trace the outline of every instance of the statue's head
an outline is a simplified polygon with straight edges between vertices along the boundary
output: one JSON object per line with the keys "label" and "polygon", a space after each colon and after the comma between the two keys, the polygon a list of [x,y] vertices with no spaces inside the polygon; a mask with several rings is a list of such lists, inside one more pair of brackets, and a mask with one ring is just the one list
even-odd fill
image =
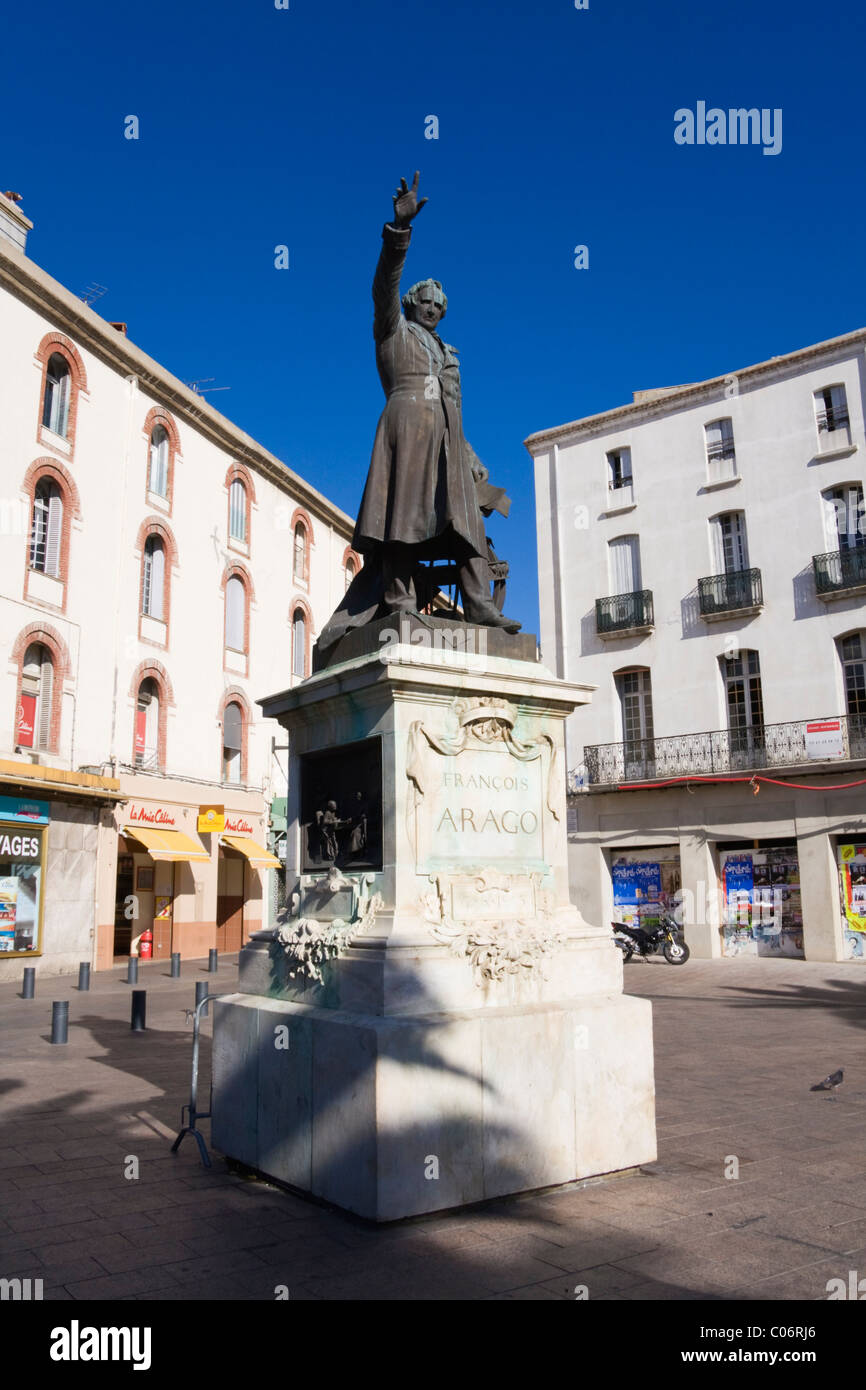
{"label": "statue's head", "polygon": [[444,316],[447,309],[447,297],[443,292],[441,281],[428,279],[414,284],[402,297],[402,303],[407,318],[418,323],[432,332]]}

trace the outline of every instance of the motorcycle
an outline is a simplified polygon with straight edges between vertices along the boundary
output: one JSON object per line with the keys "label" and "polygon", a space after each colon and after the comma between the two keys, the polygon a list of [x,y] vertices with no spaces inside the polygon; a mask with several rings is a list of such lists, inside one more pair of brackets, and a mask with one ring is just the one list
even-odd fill
{"label": "motorcycle", "polygon": [[614,933],[614,943],[622,951],[624,963],[630,961],[635,952],[645,958],[658,953],[660,948],[666,961],[673,965],[683,965],[690,957],[689,947],[680,939],[678,926],[670,914],[664,913],[660,917],[657,925],[649,928],[633,927],[617,922],[611,923]]}

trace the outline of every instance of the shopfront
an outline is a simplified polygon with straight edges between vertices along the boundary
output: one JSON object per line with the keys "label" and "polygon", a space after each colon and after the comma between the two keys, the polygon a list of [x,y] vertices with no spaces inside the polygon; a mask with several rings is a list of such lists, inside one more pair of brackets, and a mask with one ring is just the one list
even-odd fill
{"label": "shopfront", "polygon": [[50,803],[37,800],[3,796],[0,800],[0,952],[5,960],[15,956],[36,957],[42,954],[43,895],[47,828],[50,822]]}
{"label": "shopfront", "polygon": [[158,798],[137,794],[145,779],[136,778],[132,794],[116,815],[116,873],[111,887],[114,902],[105,901],[99,915],[106,924],[101,930],[100,968],[107,968],[120,957],[141,954],[143,935],[157,961],[179,951],[183,958],[202,958],[214,946],[223,954],[237,951],[250,934],[263,926],[263,871],[280,867],[280,860],[262,846],[268,831],[262,802],[249,810],[179,799],[187,792],[199,790],[190,784],[161,782]]}
{"label": "shopfront", "polygon": [[[237,952],[253,930],[259,930],[264,925],[259,871],[282,868],[281,861],[253,838],[254,827],[251,821],[242,815],[225,814],[224,831],[220,836],[217,884],[217,948],[222,952]],[[252,906],[253,900],[257,906],[254,918],[248,907],[245,916],[245,904]]]}
{"label": "shopfront", "polygon": [[193,809],[139,800],[122,809],[123,828],[118,843],[113,957],[140,953],[142,934],[152,932],[152,957],[156,960],[168,959],[173,951],[190,954],[190,946],[196,949],[189,933],[182,930],[182,923],[195,920],[196,885],[192,865],[210,865],[211,854],[194,833]]}
{"label": "shopfront", "polygon": [[799,859],[796,842],[766,841],[718,844],[723,903],[722,954],[728,957],[748,955],[775,958],[804,958],[804,951]]}

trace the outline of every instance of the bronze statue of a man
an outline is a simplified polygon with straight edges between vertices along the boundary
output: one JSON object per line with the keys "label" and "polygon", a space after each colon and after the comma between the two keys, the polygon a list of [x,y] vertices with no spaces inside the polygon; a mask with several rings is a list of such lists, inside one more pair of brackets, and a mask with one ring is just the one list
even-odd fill
{"label": "bronze statue of a man", "polygon": [[411,223],[428,199],[417,200],[419,175],[416,171],[411,189],[404,178],[393,199],[394,217],[382,230],[383,244],[373,282],[374,330],[378,371],[387,400],[378,424],[369,471],[352,542],[366,562],[319,639],[320,648],[328,647],[347,627],[364,624],[380,613],[416,613],[420,605],[414,582],[420,560],[449,559],[456,567],[466,622],[518,632],[521,624],[501,614],[491,598],[488,550],[482,506],[507,511],[501,504],[502,492],[487,485],[487,472],[463,434],[459,365],[455,349],[440,338],[436,330],[448,306],[440,281],[426,280],[413,285],[400,301],[400,279],[411,236]]}

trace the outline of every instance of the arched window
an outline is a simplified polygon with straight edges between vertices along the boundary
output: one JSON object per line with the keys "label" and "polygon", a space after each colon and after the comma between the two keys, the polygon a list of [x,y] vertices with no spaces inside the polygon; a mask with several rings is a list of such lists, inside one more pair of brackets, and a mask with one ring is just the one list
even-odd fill
{"label": "arched window", "polygon": [[230,485],[229,496],[229,538],[243,543],[247,542],[247,492],[243,481],[239,478],[234,478]]}
{"label": "arched window", "polygon": [[223,765],[222,776],[225,783],[240,784],[242,780],[244,714],[241,704],[231,700],[225,707],[223,718]]}
{"label": "arched window", "polygon": [[54,669],[51,654],[46,645],[36,642],[28,646],[25,653],[22,668],[21,692],[16,731],[16,746],[45,750],[51,747],[51,723],[54,683]]}
{"label": "arched window", "polygon": [[160,762],[159,754],[160,704],[158,683],[152,678],[147,678],[141,682],[136,700],[135,725],[134,761],[136,767],[147,768],[157,768]]}
{"label": "arched window", "polygon": [[306,674],[307,621],[304,609],[299,606],[294,609],[292,625],[292,672],[295,677],[304,678]]}
{"label": "arched window", "polygon": [[308,552],[308,538],[306,526],[299,520],[294,529],[293,556],[293,575],[295,580],[304,583],[307,578]]}
{"label": "arched window", "polygon": [[142,614],[163,621],[165,616],[165,546],[159,535],[150,535],[145,543],[143,557],[142,600]]}
{"label": "arched window", "polygon": [[60,567],[63,524],[63,497],[59,485],[50,478],[44,477],[36,484],[32,512],[29,561],[30,568],[56,578],[60,576]]}
{"label": "arched window", "polygon": [[356,575],[356,565],[353,557],[350,557],[346,560],[344,574],[345,576],[344,591],[347,591]]}
{"label": "arched window", "polygon": [[162,498],[168,499],[169,457],[170,443],[168,433],[162,425],[155,424],[150,435],[148,491]]}
{"label": "arched window", "polygon": [[42,418],[42,425],[57,435],[65,439],[68,433],[71,379],[70,367],[65,357],[60,353],[53,353],[48,360],[45,383]]}
{"label": "arched window", "polygon": [[246,649],[245,635],[246,593],[244,582],[238,575],[231,575],[226,583],[225,596],[225,646],[236,653],[245,653]]}

